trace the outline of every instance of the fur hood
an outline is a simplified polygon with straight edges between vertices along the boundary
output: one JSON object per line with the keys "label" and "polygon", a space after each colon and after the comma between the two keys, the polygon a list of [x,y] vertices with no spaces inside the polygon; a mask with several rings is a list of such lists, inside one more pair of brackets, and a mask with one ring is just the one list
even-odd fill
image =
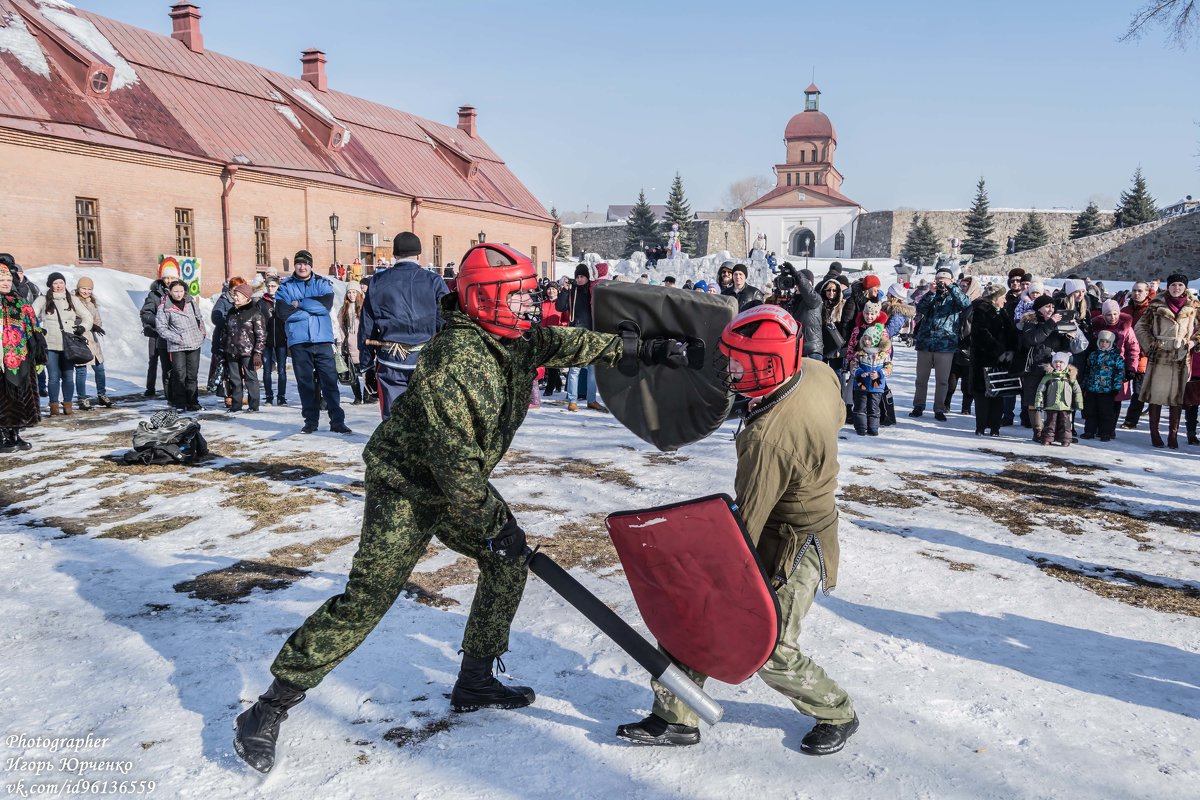
{"label": "fur hood", "polygon": [[913,319],[916,315],[916,311],[915,306],[910,305],[898,298],[890,297],[883,306],[883,312],[892,317],[898,315],[907,319]]}
{"label": "fur hood", "polygon": [[1119,336],[1124,334],[1132,329],[1133,323],[1131,315],[1125,312],[1121,312],[1116,325],[1110,325],[1105,319],[1103,315],[1097,312],[1092,317],[1092,329],[1094,334],[1103,331],[1111,331]]}
{"label": "fur hood", "polygon": [[[1078,374],[1078,370],[1076,366],[1072,364],[1069,364],[1066,371],[1070,380],[1077,380]],[[1051,363],[1047,363],[1039,367],[1046,375],[1056,371],[1053,368]]]}

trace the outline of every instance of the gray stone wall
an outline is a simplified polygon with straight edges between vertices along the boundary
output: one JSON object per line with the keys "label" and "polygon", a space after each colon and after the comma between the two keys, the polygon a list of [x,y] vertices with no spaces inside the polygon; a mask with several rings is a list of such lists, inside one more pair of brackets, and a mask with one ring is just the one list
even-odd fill
{"label": "gray stone wall", "polygon": [[[623,222],[613,224],[564,226],[562,235],[568,244],[572,258],[578,258],[587,253],[596,253],[607,259],[618,259],[623,256],[626,242],[626,226]],[[747,251],[744,226],[740,222],[720,220],[692,220],[692,229],[694,240],[690,255],[697,257],[725,250],[729,251],[736,256],[744,256]]]}
{"label": "gray stone wall", "polygon": [[1181,272],[1193,279],[1200,277],[1200,212],[1095,235],[971,264],[967,270],[977,274],[1002,275],[1017,267],[1044,277],[1061,277],[1074,273],[1097,280],[1130,281],[1155,277],[1164,278],[1172,272]]}
{"label": "gray stone wall", "polygon": [[[962,239],[964,235],[964,223],[969,213],[965,210],[929,210],[899,209],[888,211],[869,212],[858,219],[853,258],[883,258],[899,256],[916,215],[929,218],[945,252],[949,253],[949,240],[953,237]],[[1052,243],[1068,242],[1071,225],[1080,211],[1036,211],[1037,215],[1046,227]],[[995,227],[994,237],[1003,253],[1009,236],[1014,235],[1028,216],[1029,211],[992,211]],[[1105,225],[1111,225],[1112,214],[1101,214]]]}

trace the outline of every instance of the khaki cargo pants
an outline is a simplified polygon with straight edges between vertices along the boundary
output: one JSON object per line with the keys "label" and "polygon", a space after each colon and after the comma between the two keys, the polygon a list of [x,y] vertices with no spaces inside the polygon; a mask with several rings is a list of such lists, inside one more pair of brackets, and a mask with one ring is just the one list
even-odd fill
{"label": "khaki cargo pants", "polygon": [[[788,583],[777,592],[781,613],[781,636],[769,660],[757,673],[765,683],[789,699],[800,712],[819,721],[834,724],[849,722],[854,716],[853,704],[845,691],[825,673],[823,669],[797,649],[802,620],[812,605],[820,580],[820,563],[816,547],[810,547]],[[653,713],[671,723],[698,727],[698,716],[672,693],[656,681],[652,681],[655,698]],[[706,676],[680,664],[681,668],[699,685],[703,686]]]}

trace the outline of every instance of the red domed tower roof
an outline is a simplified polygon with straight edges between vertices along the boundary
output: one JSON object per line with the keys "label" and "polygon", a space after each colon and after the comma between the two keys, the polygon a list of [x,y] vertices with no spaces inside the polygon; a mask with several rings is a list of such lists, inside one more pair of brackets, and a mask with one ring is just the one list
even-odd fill
{"label": "red domed tower roof", "polygon": [[827,138],[833,140],[836,144],[836,133],[828,117],[819,110],[819,99],[821,92],[814,82],[804,91],[805,97],[805,110],[791,118],[785,129],[785,140],[817,138]]}
{"label": "red domed tower roof", "polygon": [[785,140],[808,138],[829,138],[836,141],[836,133],[829,118],[820,111],[813,110],[799,113],[793,116],[785,128]]}

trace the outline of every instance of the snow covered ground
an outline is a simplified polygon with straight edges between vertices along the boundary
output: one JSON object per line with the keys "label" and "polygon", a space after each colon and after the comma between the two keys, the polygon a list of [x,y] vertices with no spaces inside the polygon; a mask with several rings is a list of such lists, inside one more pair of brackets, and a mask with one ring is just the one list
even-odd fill
{"label": "snow covered ground", "polygon": [[[231,751],[232,720],[269,683],[268,665],[288,632],[344,583],[362,514],[361,450],[378,416],[372,407],[346,407],[354,436],[301,435],[298,403],[252,415],[225,415],[207,398],[201,419],[215,457],[197,468],[123,467],[108,458],[125,450],[137,418],[160,406],[131,396],[117,408],[48,421],[25,434],[36,449],[0,459],[0,698],[5,794],[77,781],[153,781],[159,797],[480,798],[1196,798],[1200,787],[1200,450],[1153,451],[1143,427],[1106,446],[1038,447],[1018,428],[1000,439],[975,438],[970,418],[909,420],[913,353],[899,349],[894,384],[901,424],[877,438],[859,438],[847,427],[841,453],[842,572],[836,593],[816,600],[801,643],[853,695],[863,726],[841,754],[816,760],[796,751],[811,723],[755,678],[740,687],[709,683],[726,716],[696,747],[668,750],[631,746],[612,737],[617,725],[646,714],[651,698],[641,669],[538,580],[531,578],[505,661],[512,679],[535,686],[539,701],[527,710],[450,715],[447,699],[473,579],[471,566],[436,545],[380,627],[285,722],[277,769],[265,779],[244,766]],[[532,536],[620,615],[645,630],[599,522],[606,513],[732,489],[734,423],[677,454],[658,454],[606,416],[551,405],[532,411],[495,479]],[[139,391],[145,369],[133,285],[97,271],[117,391]],[[98,747],[52,751],[43,736],[107,739]]]}

